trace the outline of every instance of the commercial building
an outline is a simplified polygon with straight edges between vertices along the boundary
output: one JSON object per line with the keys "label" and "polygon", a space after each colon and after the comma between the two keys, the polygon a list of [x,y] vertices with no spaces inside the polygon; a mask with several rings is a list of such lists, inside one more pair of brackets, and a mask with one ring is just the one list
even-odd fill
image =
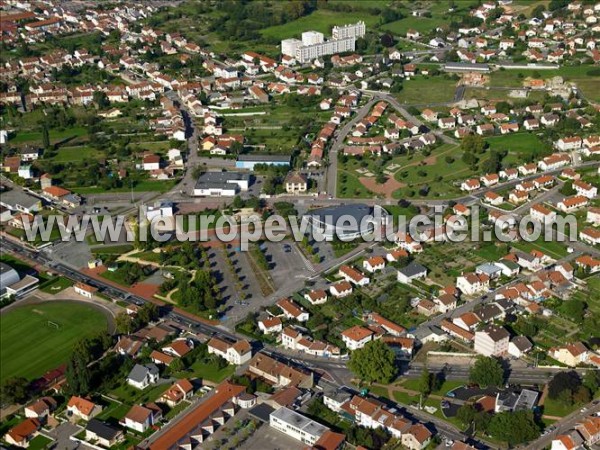
{"label": "commercial building", "polygon": [[282,407],[270,414],[270,426],[285,434],[310,446],[314,445],[322,435],[329,431],[329,428],[298,413],[286,407]]}
{"label": "commercial building", "polygon": [[291,165],[291,156],[279,155],[257,155],[242,155],[238,156],[236,163],[236,168],[241,169],[254,170],[255,165],[289,166]]}
{"label": "commercial building", "polygon": [[352,204],[323,208],[310,211],[307,215],[312,226],[314,233],[320,233],[327,239],[332,239],[336,236],[341,239],[346,239],[350,240],[373,233],[377,227],[381,227],[385,222],[388,215],[387,211],[378,205],[372,207],[364,204]]}
{"label": "commercial building", "polygon": [[237,195],[241,191],[247,191],[250,184],[250,175],[236,172],[205,172],[199,176],[193,191],[194,196],[212,197],[233,196]]}

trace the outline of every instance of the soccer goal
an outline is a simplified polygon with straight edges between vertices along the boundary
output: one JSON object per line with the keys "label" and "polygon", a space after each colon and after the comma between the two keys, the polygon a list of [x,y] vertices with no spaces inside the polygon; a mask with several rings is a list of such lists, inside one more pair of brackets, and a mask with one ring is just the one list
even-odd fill
{"label": "soccer goal", "polygon": [[58,323],[51,321],[47,321],[47,326],[53,328],[57,329],[58,330],[60,329],[60,325]]}

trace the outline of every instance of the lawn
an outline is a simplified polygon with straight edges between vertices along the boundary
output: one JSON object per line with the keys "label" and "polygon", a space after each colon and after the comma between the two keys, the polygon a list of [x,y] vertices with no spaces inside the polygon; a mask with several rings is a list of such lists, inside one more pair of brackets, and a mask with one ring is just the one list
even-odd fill
{"label": "lawn", "polygon": [[403,88],[396,96],[401,103],[408,104],[423,104],[449,102],[453,100],[457,81],[449,79],[443,75],[432,77],[416,76],[414,79],[403,81]]}
{"label": "lawn", "polygon": [[302,32],[313,30],[323,33],[327,36],[330,36],[332,27],[336,25],[340,26],[346,24],[354,23],[363,20],[368,28],[376,24],[379,20],[379,16],[370,15],[365,12],[340,12],[325,10],[317,10],[309,15],[287,23],[263,29],[261,33],[263,37],[280,40],[290,38],[300,38]]}
{"label": "lawn", "polygon": [[[176,185],[177,180],[145,180],[137,183],[133,188],[133,192],[159,192],[163,193],[168,191]],[[111,193],[122,193],[131,191],[131,187],[125,186],[108,190],[97,186],[95,187],[74,187],[70,190],[82,195],[98,194]]]}
{"label": "lawn", "polygon": [[525,252],[529,252],[534,249],[538,250],[547,254],[552,258],[559,259],[567,255],[567,249],[562,243],[554,241],[544,241],[543,234],[535,241],[529,242],[525,241],[521,241],[513,243],[511,245]]}
{"label": "lawn", "polygon": [[215,383],[219,383],[233,374],[235,370],[235,366],[229,365],[222,369],[219,369],[217,365],[211,362],[199,361],[195,361],[190,368],[193,373],[185,372],[180,375],[190,378],[197,377],[211,381]]}
{"label": "lawn", "polygon": [[51,294],[56,294],[73,285],[73,282],[67,278],[60,276],[52,279],[40,286],[40,291]]}
{"label": "lawn", "polygon": [[508,150],[509,154],[517,157],[521,157],[534,152],[539,152],[546,149],[546,146],[537,135],[531,133],[524,132],[520,133],[510,134],[485,138],[490,150],[502,151],[503,150]]}
{"label": "lawn", "polygon": [[31,450],[42,450],[48,447],[53,441],[49,438],[39,434],[30,441],[28,446],[27,448]]}
{"label": "lawn", "polygon": [[560,417],[564,417],[568,415],[580,406],[577,404],[570,406],[566,405],[559,401],[546,397],[544,404],[544,408],[543,413],[544,415]]}
{"label": "lawn", "polygon": [[[0,382],[12,376],[21,376],[31,379],[40,376],[45,372],[67,361],[70,355],[72,346],[83,337],[89,334],[106,329],[107,323],[103,314],[87,305],[70,302],[53,301],[52,303],[22,306],[14,309],[0,316],[0,347],[2,351],[0,358]],[[51,325],[50,321],[59,325],[58,329]]]}
{"label": "lawn", "polygon": [[448,23],[447,19],[441,17],[437,18],[415,17],[410,16],[397,21],[391,22],[383,26],[382,25],[382,30],[388,31],[396,35],[404,37],[409,29],[413,29],[423,34],[427,34],[432,30],[438,27],[444,26]]}
{"label": "lawn", "polygon": [[96,158],[100,158],[104,157],[103,152],[99,151],[88,146],[75,146],[73,147],[64,147],[60,148],[55,156],[51,160],[55,162],[69,162],[82,161],[88,159]]}
{"label": "lawn", "polygon": [[[55,143],[69,139],[83,136],[87,134],[87,129],[84,127],[72,127],[62,130],[50,130],[49,134],[51,143],[55,144]],[[42,135],[41,131],[30,131],[18,132],[10,141],[11,144],[19,144],[35,142],[42,143]]]}

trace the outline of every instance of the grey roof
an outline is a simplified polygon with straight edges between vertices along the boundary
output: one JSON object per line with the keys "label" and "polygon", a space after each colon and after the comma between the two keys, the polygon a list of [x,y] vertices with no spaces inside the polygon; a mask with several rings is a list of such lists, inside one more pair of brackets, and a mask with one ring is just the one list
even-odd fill
{"label": "grey roof", "polygon": [[500,392],[497,396],[497,403],[505,410],[517,411],[522,410],[529,410],[534,407],[538,399],[539,393],[535,391],[527,389],[524,389],[519,393],[511,391]]}
{"label": "grey roof", "polygon": [[282,407],[269,415],[275,417],[281,421],[297,429],[301,430],[305,433],[311,436],[315,436],[319,437],[329,430],[329,428],[302,415],[286,407]]}
{"label": "grey roof", "polygon": [[19,282],[20,278],[17,271],[7,264],[0,262],[0,294],[4,294],[7,287],[12,285],[15,283]]}
{"label": "grey roof", "polygon": [[251,416],[255,417],[263,422],[269,422],[270,414],[276,410],[266,403],[262,403],[255,406],[248,411]]}
{"label": "grey roof", "polygon": [[8,191],[2,191],[0,198],[0,203],[6,206],[11,209],[16,209],[16,205],[19,205],[23,207],[28,209],[32,207],[37,203],[40,202],[40,199],[23,191],[20,189],[13,189]]}
{"label": "grey roof", "polygon": [[235,172],[205,172],[199,176],[195,186],[196,189],[207,189],[211,188],[220,189],[231,188],[236,186],[231,182],[240,181],[250,181],[250,175],[245,173]]}
{"label": "grey roof", "polygon": [[502,269],[494,264],[495,263],[485,263],[476,267],[476,271],[478,271],[488,275],[491,275],[496,273],[501,272]]}
{"label": "grey roof", "polygon": [[150,363],[152,364],[142,365],[136,364],[129,374],[127,379],[137,382],[143,382],[148,374],[153,374],[158,375],[159,371],[158,367],[154,364]]}
{"label": "grey roof", "polygon": [[503,314],[503,310],[497,305],[493,303],[490,303],[473,312],[478,316],[481,321],[486,322],[501,316]]}
{"label": "grey roof", "polygon": [[426,267],[425,267],[420,264],[415,262],[411,262],[410,264],[403,268],[399,269],[399,272],[403,274],[405,276],[409,278],[417,275],[427,271]]}
{"label": "grey roof", "polygon": [[291,158],[290,156],[282,155],[270,155],[248,154],[239,155],[237,160],[244,162],[281,162],[285,163],[290,164]]}
{"label": "grey roof", "polygon": [[447,63],[443,66],[445,70],[470,70],[489,71],[490,69],[488,64],[469,63],[453,62],[451,63]]}
{"label": "grey roof", "polygon": [[510,334],[504,327],[492,325],[494,324],[489,324],[483,328],[482,332],[487,333],[490,338],[495,342],[499,342],[503,339],[510,337]]}
{"label": "grey roof", "polygon": [[[363,218],[370,215],[374,216],[375,208],[365,204],[347,204],[316,209],[309,211],[306,215],[312,218],[314,221],[322,223],[331,223],[333,226],[341,218],[345,216],[350,216],[354,218],[359,225]],[[388,215],[387,211],[381,207],[377,207],[383,216]],[[341,228],[348,228],[348,225]]]}
{"label": "grey roof", "polygon": [[519,269],[521,267],[516,263],[515,262],[508,260],[504,259],[499,261],[495,264],[501,264],[507,267],[508,269],[515,270]]}
{"label": "grey roof", "polygon": [[523,352],[528,350],[532,348],[533,346],[529,339],[527,337],[523,336],[515,336],[511,341],[517,348],[518,349]]}
{"label": "grey roof", "polygon": [[97,419],[91,419],[86,426],[86,430],[90,431],[100,438],[110,441],[112,440],[121,433],[121,430],[112,427]]}

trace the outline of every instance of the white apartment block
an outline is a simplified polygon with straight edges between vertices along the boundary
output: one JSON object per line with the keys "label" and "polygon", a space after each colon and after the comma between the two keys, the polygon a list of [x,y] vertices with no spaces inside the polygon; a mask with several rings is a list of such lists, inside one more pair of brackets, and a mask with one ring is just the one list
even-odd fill
{"label": "white apartment block", "polygon": [[333,34],[332,39],[326,41],[323,34],[315,31],[309,31],[302,33],[302,39],[290,38],[281,41],[281,51],[283,55],[287,55],[293,57],[300,63],[305,63],[323,56],[346,52],[355,51],[356,38],[364,36],[366,29],[364,22],[360,21],[355,24],[351,24],[333,28]]}
{"label": "white apartment block", "polygon": [[507,354],[508,350],[510,335],[505,328],[492,325],[488,325],[483,330],[475,332],[474,346],[474,350],[478,353],[485,356],[502,356]]}
{"label": "white apartment block", "polygon": [[360,21],[356,23],[340,26],[334,26],[332,30],[332,38],[336,40],[340,39],[351,38],[356,38],[364,36],[366,32],[366,27],[364,21]]}

